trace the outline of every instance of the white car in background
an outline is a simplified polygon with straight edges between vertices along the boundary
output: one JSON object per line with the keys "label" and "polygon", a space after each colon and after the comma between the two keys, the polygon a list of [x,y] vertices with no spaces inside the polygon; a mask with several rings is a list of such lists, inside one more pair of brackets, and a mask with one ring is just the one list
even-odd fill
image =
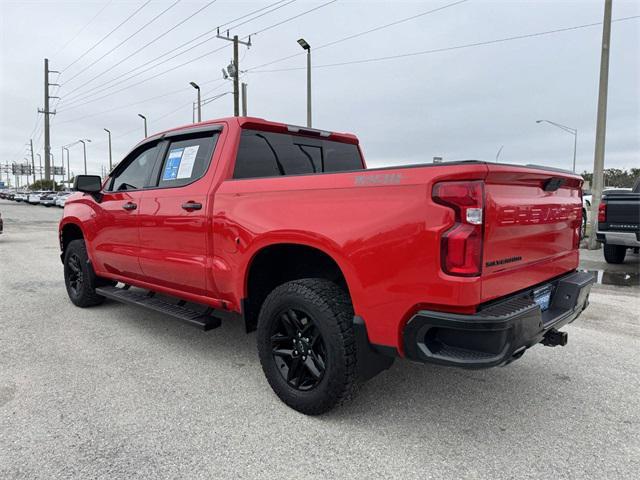
{"label": "white car in background", "polygon": [[27,201],[28,193],[29,192],[19,191],[15,194],[14,199],[17,202]]}
{"label": "white car in background", "polygon": [[62,208],[64,207],[66,200],[73,192],[59,192],[58,195],[55,200],[55,205]]}
{"label": "white car in background", "polygon": [[55,192],[48,192],[50,193],[45,193],[40,196],[40,205],[42,205],[46,207],[55,206],[55,202],[57,198],[57,193]]}
{"label": "white car in background", "polygon": [[50,192],[39,191],[35,191],[28,194],[26,199],[27,203],[34,205],[40,203],[41,197],[45,194]]}

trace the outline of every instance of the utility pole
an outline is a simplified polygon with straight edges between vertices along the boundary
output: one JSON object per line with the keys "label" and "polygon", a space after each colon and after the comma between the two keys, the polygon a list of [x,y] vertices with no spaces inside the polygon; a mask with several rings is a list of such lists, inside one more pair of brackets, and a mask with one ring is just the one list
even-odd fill
{"label": "utility pole", "polygon": [[242,94],[242,116],[245,117],[247,116],[247,83],[242,82],[241,86]]}
{"label": "utility pole", "polygon": [[239,76],[240,72],[239,65],[239,44],[243,44],[249,48],[251,47],[251,36],[248,37],[248,41],[246,42],[239,40],[238,36],[234,34],[233,38],[230,38],[228,29],[226,33],[226,37],[219,34],[219,28],[217,34],[217,38],[233,42],[233,62],[232,60],[233,69],[227,68],[229,75],[233,80],[234,92],[234,116],[240,116],[240,95]]}
{"label": "utility pole", "polygon": [[46,57],[44,60],[44,109],[38,109],[38,112],[44,114],[44,145],[45,167],[45,179],[50,180],[50,135],[50,115],[55,115],[55,111],[50,111],[50,98],[59,98],[60,97],[51,96],[49,90],[50,86],[59,86],[59,84],[54,84],[49,82],[49,73],[59,73],[58,71],[49,71],[49,62]]}
{"label": "utility pole", "polygon": [[590,228],[590,233],[588,241],[588,248],[591,250],[599,249],[600,245],[596,241],[596,237],[599,206],[603,189],[603,179],[607,108],[608,80],[611,24],[612,0],[605,0],[601,54],[597,118],[595,150],[594,155],[594,164],[592,180],[592,194]]}
{"label": "utility pole", "polygon": [[233,38],[233,51],[234,59],[233,57],[234,69],[233,83],[234,89],[234,116],[239,116],[239,58],[238,37],[236,34]]}
{"label": "utility pole", "polygon": [[33,182],[35,185],[36,179],[35,163],[34,159],[33,142],[33,141],[34,140],[30,139],[30,150],[32,165]]}
{"label": "utility pole", "polygon": [[108,136],[108,140],[109,160],[109,173],[112,169],[112,150],[111,135],[111,131],[105,128],[103,130],[107,132]]}

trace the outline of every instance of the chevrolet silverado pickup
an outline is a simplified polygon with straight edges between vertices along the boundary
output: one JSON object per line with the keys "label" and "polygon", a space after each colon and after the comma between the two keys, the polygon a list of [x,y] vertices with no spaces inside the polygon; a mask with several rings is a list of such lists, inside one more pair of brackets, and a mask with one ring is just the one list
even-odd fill
{"label": "chevrolet silverado pickup", "polygon": [[486,368],[510,363],[534,345],[565,345],[568,335],[558,329],[575,320],[586,307],[593,277],[577,270],[582,217],[581,178],[563,170],[473,161],[368,169],[355,135],[294,126],[241,116],[186,126],[148,137],[132,149],[103,182],[98,176],[78,176],[58,229],[66,287],[70,300],[80,308],[100,304],[106,298],[164,313],[207,331],[236,316],[249,331],[257,330],[257,351],[267,381],[283,402],[304,414],[322,414],[352,396],[356,385],[389,367],[397,356],[419,362],[467,368]]}
{"label": "chevrolet silverado pickup", "polygon": [[607,263],[618,264],[623,263],[628,249],[632,249],[637,253],[640,248],[640,178],[631,191],[605,190],[598,208],[598,227],[596,237],[597,241],[604,244],[604,256]]}

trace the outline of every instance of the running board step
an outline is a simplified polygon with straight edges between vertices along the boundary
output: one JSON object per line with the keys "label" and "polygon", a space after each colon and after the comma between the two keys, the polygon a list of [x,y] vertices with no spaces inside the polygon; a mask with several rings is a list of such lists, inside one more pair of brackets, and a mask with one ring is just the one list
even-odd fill
{"label": "running board step", "polygon": [[100,287],[95,289],[96,293],[107,298],[124,303],[142,307],[174,317],[200,329],[206,331],[219,327],[221,324],[221,319],[217,317],[182,306],[184,304],[175,304],[160,298],[156,298],[152,291],[147,294],[137,291],[133,291],[126,288],[121,288],[110,286]]}

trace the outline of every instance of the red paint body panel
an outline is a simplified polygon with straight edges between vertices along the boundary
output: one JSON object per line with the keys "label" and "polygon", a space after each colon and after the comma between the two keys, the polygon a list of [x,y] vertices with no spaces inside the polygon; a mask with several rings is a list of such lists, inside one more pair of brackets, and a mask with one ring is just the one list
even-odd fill
{"label": "red paint body panel", "polygon": [[556,191],[544,191],[544,182],[549,179],[549,172],[514,166],[489,165],[489,173],[485,180],[485,228],[484,263],[502,259],[522,257],[521,261],[495,266],[485,266],[483,273],[482,301],[491,300],[578,268],[578,250],[574,248],[574,242],[582,221],[581,180],[561,175],[567,182]]}
{"label": "red paint body panel", "polygon": [[[420,308],[471,314],[484,302],[547,280],[577,268],[578,254],[572,241],[581,204],[579,190],[582,180],[576,176],[533,168],[475,162],[380,169],[336,173],[234,180],[232,174],[242,127],[287,133],[287,125],[251,118],[231,118],[208,123],[224,125],[206,175],[189,186],[165,189],[155,188],[120,194],[123,198],[97,202],[87,195],[78,195],[67,201],[61,227],[73,222],[82,228],[97,274],[206,304],[240,312],[242,300],[247,297],[247,276],[252,260],[261,249],[276,244],[299,244],[317,248],[334,259],[345,276],[356,314],[365,320],[370,342],[401,348],[401,334],[406,320]],[[485,188],[483,262],[521,256],[520,261],[483,268],[481,276],[463,277],[444,274],[441,267],[440,238],[456,222],[453,210],[432,201],[433,184],[453,180],[481,180]],[[117,210],[126,195],[138,194],[138,213],[128,216]],[[556,192],[544,192],[544,183],[553,176],[564,179],[564,185]],[[357,144],[355,135],[332,133],[327,138]],[[202,203],[201,211],[188,212],[180,208],[187,200]]]}

